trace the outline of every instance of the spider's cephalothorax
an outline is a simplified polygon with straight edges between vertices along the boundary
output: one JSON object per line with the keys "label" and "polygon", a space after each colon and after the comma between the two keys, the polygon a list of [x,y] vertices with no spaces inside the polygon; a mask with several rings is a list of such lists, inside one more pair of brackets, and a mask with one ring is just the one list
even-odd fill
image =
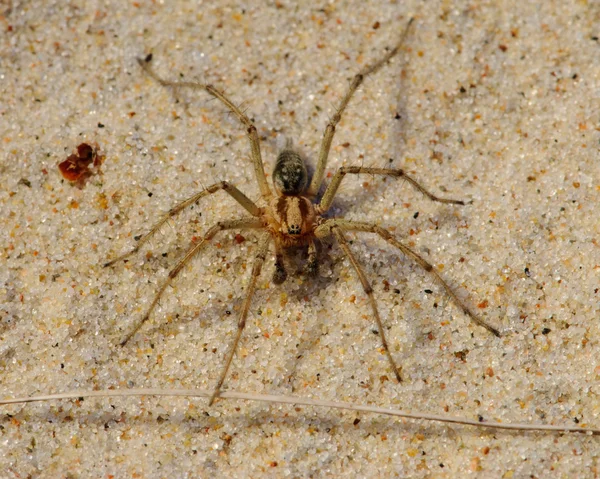
{"label": "spider's cephalothorax", "polygon": [[318,204],[312,202],[322,186],[330,148],[336,127],[353,95],[367,76],[375,72],[392,59],[400,50],[412,22],[411,18],[398,44],[376,62],[356,74],[325,130],[314,174],[309,185],[305,162],[289,144],[279,153],[273,173],[274,194],[267,182],[261,155],[259,138],[255,126],[243,111],[212,85],[190,82],[174,82],[163,80],[150,67],[151,55],[138,61],[148,75],[163,85],[174,89],[185,88],[202,89],[217,99],[234,114],[246,129],[250,143],[252,163],[264,206],[260,207],[233,185],[224,180],[212,185],[175,206],[143,236],[139,237],[134,249],[104,264],[109,266],[134,254],[173,216],[203,198],[223,190],[251,215],[220,221],[209,229],[201,240],[192,244],[186,253],[169,273],[167,278],[160,287],[146,313],[130,330],[121,341],[122,346],[133,336],[149,317],[165,290],[197,253],[221,231],[251,229],[262,231],[244,301],[239,314],[237,331],[209,404],[218,397],[244,330],[252,298],[271,243],[275,251],[275,269],[272,281],[277,284],[283,283],[287,276],[283,260],[285,248],[308,245],[308,257],[305,270],[309,275],[316,275],[318,265],[315,241],[333,235],[352,265],[367,297],[375,320],[385,353],[397,379],[401,381],[400,369],[396,364],[389,349],[373,290],[360,264],[352,252],[345,232],[374,233],[421,266],[433,278],[472,321],[499,337],[499,331],[478,318],[454,292],[429,262],[375,223],[360,222],[324,216],[331,206],[343,178],[347,175],[369,174],[404,179],[431,200],[442,203],[463,205],[463,201],[440,198],[432,194],[401,169],[358,167],[341,167],[332,178]]}

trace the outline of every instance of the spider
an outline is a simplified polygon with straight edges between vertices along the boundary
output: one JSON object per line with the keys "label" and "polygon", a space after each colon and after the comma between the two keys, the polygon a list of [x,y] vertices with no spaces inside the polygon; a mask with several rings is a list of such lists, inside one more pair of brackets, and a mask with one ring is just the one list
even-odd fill
{"label": "spider", "polygon": [[143,317],[137,321],[120,342],[123,347],[148,319],[166,289],[188,263],[220,232],[227,230],[257,230],[261,232],[246,295],[239,315],[235,337],[225,357],[225,362],[209,403],[211,406],[219,395],[240,342],[256,286],[271,243],[275,253],[275,267],[272,282],[280,285],[288,278],[283,257],[286,250],[293,247],[307,247],[308,255],[304,270],[306,275],[312,277],[318,274],[318,259],[316,241],[334,236],[343,252],[351,262],[369,302],[387,359],[398,381],[402,381],[401,371],[391,355],[372,287],[357,259],[350,249],[345,232],[374,233],[413,260],[439,283],[448,295],[473,322],[485,328],[496,336],[500,336],[499,331],[476,316],[455,293],[429,262],[398,240],[387,230],[373,223],[353,221],[326,216],[341,183],[346,175],[368,174],[403,179],[432,201],[463,206],[464,201],[437,197],[401,169],[354,166],[339,168],[322,195],[318,200],[336,127],[352,97],[366,77],[376,72],[389,62],[399,52],[413,23],[410,18],[397,44],[375,63],[367,66],[354,76],[342,100],[326,127],[322,140],[316,168],[310,183],[305,162],[289,143],[278,153],[272,176],[273,192],[266,179],[257,131],[254,124],[239,107],[212,85],[193,82],[177,82],[164,80],[154,72],[150,65],[152,55],[137,60],[143,70],[164,87],[202,89],[219,101],[236,117],[246,130],[249,141],[254,172],[260,191],[263,206],[259,206],[228,181],[221,181],[206,188],[175,206],[145,234],[137,238],[137,244],[133,249],[103,265],[110,266],[134,254],[170,219],[189,206],[210,195],[222,191],[228,194],[251,215],[220,222],[212,226],[199,241],[191,246],[170,272],[156,293],[151,304]]}

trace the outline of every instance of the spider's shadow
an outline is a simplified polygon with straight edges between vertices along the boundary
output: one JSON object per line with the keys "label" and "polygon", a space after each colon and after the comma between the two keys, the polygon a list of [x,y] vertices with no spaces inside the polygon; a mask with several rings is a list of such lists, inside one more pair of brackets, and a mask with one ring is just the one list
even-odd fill
{"label": "spider's shadow", "polygon": [[[308,278],[301,288],[294,290],[291,295],[299,305],[307,299],[319,296],[319,292],[326,289],[339,278],[333,272],[336,268],[336,264],[344,258],[330,254],[333,246],[333,241],[326,239],[317,243],[317,248],[320,267],[321,271],[328,271],[333,274],[319,275],[313,278]],[[321,335],[319,332],[319,322],[313,322],[311,326],[304,330],[296,342],[297,348],[295,354],[288,360],[284,370],[287,371],[288,380],[291,385],[291,391],[295,390],[294,382],[301,359],[316,346]],[[291,276],[301,276],[305,273],[301,270],[301,265],[305,263],[307,256],[307,252],[306,248],[298,247],[300,248],[292,248],[288,253],[287,263],[295,266],[295,270],[290,268]]]}

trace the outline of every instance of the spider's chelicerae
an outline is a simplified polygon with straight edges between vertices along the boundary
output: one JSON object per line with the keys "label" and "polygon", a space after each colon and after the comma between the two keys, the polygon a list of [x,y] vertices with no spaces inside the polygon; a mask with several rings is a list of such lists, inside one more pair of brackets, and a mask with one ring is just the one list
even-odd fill
{"label": "spider's chelicerae", "polygon": [[401,48],[414,19],[410,19],[398,43],[379,60],[356,74],[335,113],[326,126],[315,171],[309,183],[306,165],[298,153],[293,150],[290,143],[278,154],[272,176],[274,193],[266,180],[256,127],[243,111],[212,85],[190,82],[171,82],[160,78],[150,67],[151,55],[137,61],[147,74],[165,87],[202,89],[217,99],[235,115],[246,129],[250,145],[252,162],[261,195],[261,206],[252,201],[235,186],[225,181],[212,185],[175,206],[143,236],[139,237],[134,249],[104,264],[109,266],[134,254],[172,217],[201,199],[222,190],[240,204],[251,215],[235,219],[220,221],[208,230],[201,240],[193,244],[172,270],[157,292],[145,315],[134,325],[121,341],[121,345],[125,345],[150,316],[163,293],[184,267],[218,233],[225,230],[255,229],[261,232],[259,243],[244,301],[239,315],[237,332],[225,359],[225,363],[209,404],[217,398],[226,377],[244,329],[251,302],[261,270],[271,244],[275,252],[275,270],[272,280],[276,285],[286,281],[287,274],[284,263],[284,255],[287,248],[301,246],[309,248],[305,271],[308,276],[316,276],[318,269],[316,240],[334,236],[354,268],[370,304],[386,355],[397,379],[401,381],[400,369],[396,364],[390,352],[372,288],[355,256],[351,251],[345,232],[374,233],[412,259],[433,277],[469,318],[498,337],[499,331],[478,318],[458,297],[428,261],[392,236],[390,232],[376,224],[326,217],[342,180],[347,175],[366,174],[402,178],[427,197],[435,202],[464,205],[463,201],[436,197],[401,169],[376,168],[355,166],[339,168],[319,200],[318,195],[322,185],[330,148],[337,125],[351,98],[367,76],[377,71],[394,57]]}

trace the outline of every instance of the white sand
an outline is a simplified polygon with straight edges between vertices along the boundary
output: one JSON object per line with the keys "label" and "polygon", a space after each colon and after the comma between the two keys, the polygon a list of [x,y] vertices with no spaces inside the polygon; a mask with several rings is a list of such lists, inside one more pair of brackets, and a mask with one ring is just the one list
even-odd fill
{"label": "white sand", "polygon": [[[288,136],[313,165],[325,126],[354,74],[395,43],[411,14],[418,18],[401,56],[368,80],[353,99],[334,140],[328,172],[345,165],[404,167],[436,194],[474,201],[463,208],[428,202],[405,183],[368,177],[345,179],[332,214],[381,224],[430,260],[478,313],[505,333],[500,340],[470,322],[423,271],[371,235],[353,236],[353,248],[373,283],[393,354],[407,376],[402,384],[395,384],[365,298],[351,266],[337,247],[323,249],[321,277],[313,282],[294,275],[282,287],[271,286],[272,258],[266,264],[226,389],[305,396],[501,421],[600,426],[599,219],[600,8],[597,2],[397,2],[335,2],[309,8],[281,2],[248,11],[233,2],[107,2],[17,2],[0,17],[0,246],[0,392],[5,397],[72,390],[141,387],[213,388],[232,338],[258,236],[247,232],[241,245],[225,233],[181,274],[152,317],[125,349],[118,346],[121,330],[143,315],[162,279],[195,237],[219,219],[241,216],[241,208],[221,193],[183,214],[128,264],[103,269],[102,263],[133,246],[133,239],[175,203],[214,182],[227,179],[258,201],[247,140],[235,118],[202,91],[182,93],[178,105],[172,93],[145,76],[134,59],[151,52],[160,75],[212,82],[245,108],[258,127],[269,174],[281,139]],[[0,467],[2,477],[338,477],[344,473],[367,477],[596,477],[600,439],[588,436],[498,432],[307,407],[278,406],[227,400],[208,408],[206,401],[147,397],[54,402],[1,408]],[[81,141],[97,142],[106,156],[101,173],[79,188],[62,179],[57,167]]]}

